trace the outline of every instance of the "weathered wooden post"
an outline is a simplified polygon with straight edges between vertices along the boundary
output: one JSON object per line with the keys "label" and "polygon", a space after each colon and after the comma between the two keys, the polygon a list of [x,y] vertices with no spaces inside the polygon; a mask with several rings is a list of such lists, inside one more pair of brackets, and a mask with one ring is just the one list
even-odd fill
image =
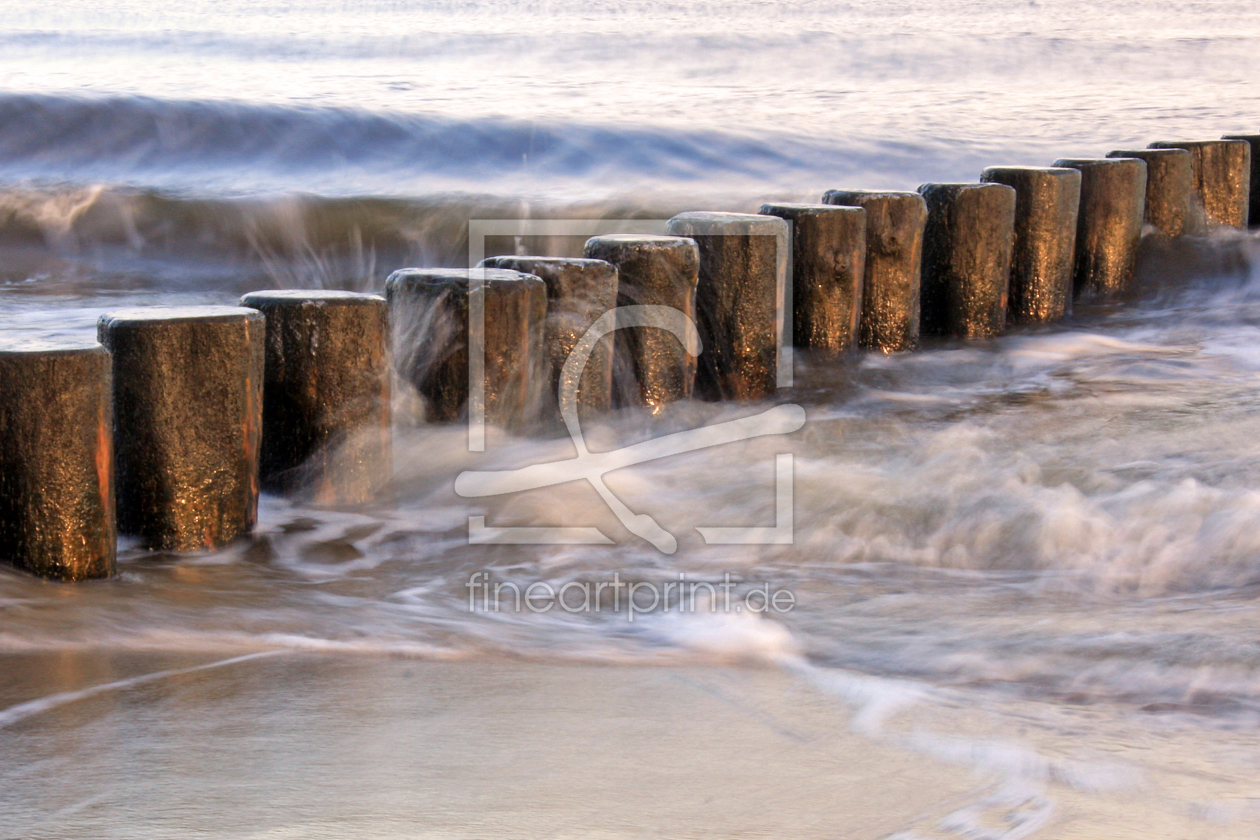
{"label": "weathered wooden post", "polygon": [[253,529],[257,513],[264,365],[264,318],[256,309],[217,306],[153,307],[106,312],[98,323],[99,338],[114,356],[114,435],[117,471],[118,530],[139,537],[146,548],[184,551],[216,548]]}
{"label": "weathered wooden post", "polygon": [[1250,146],[1250,162],[1249,209],[1248,218],[1250,227],[1260,226],[1260,163],[1256,163],[1260,160],[1260,134],[1226,134],[1223,139],[1247,141]]}
{"label": "weathered wooden post", "polygon": [[1178,148],[1111,151],[1107,158],[1136,158],[1144,161],[1147,166],[1147,183],[1144,215],[1146,224],[1152,225],[1169,238],[1203,233],[1206,229],[1206,220],[1202,207],[1195,196],[1193,155],[1187,150]]}
{"label": "weathered wooden post", "polygon": [[[482,398],[470,390],[470,352],[484,359],[484,418],[488,423],[518,429],[535,418],[541,395],[546,291],[544,282],[536,276],[503,269],[407,268],[391,273],[386,283],[396,366],[400,375],[430,402],[430,419],[441,422],[457,420],[472,399]],[[479,304],[484,315],[481,326],[470,323],[474,304]],[[479,329],[483,339],[473,346]]]}
{"label": "weathered wooden post", "polygon": [[1013,188],[997,183],[979,184],[924,184],[919,189],[927,204],[928,217],[924,240],[922,295],[922,328],[925,333],[943,334],[966,338],[986,338],[1000,335],[1005,329],[1014,235],[1016,193]]}
{"label": "weathered wooden post", "polygon": [[[617,302],[619,306],[648,305],[671,307],[694,322],[696,318],[696,295],[700,259],[698,247],[692,239],[674,236],[614,234],[592,237],[585,244],[585,257],[608,262],[617,267],[619,275]],[[618,329],[615,345],[617,357],[624,358],[635,381],[634,395],[626,401],[647,406],[658,412],[668,403],[692,397],[698,360],[690,355],[675,336],[661,328]]]}
{"label": "weathered wooden post", "polygon": [[115,572],[116,541],[113,472],[111,360],[108,351],[94,342],[74,342],[8,337],[0,341],[0,503],[0,558],[19,568],[52,580],[73,581],[107,577]]}
{"label": "weathered wooden post", "polygon": [[261,311],[266,318],[261,479],[263,488],[310,499],[319,504],[357,504],[369,501],[389,479],[391,467],[391,420],[387,306],[382,296],[339,291],[282,290],[253,292],[243,297],[240,305]]}
{"label": "weathered wooden post", "polygon": [[759,213],[785,219],[791,223],[793,341],[795,346],[835,354],[850,350],[856,343],[861,310],[866,248],[866,212],[859,207],[801,204],[765,204],[760,209]]}
{"label": "weathered wooden post", "polygon": [[1060,319],[1071,313],[1073,273],[1081,181],[1079,170],[1065,168],[1011,166],[986,168],[980,177],[982,182],[1003,184],[1016,190],[1014,237],[1009,293],[1008,318],[1014,324],[1046,323]]}
{"label": "weathered wooden post", "polygon": [[[704,347],[696,377],[696,392],[708,399],[756,400],[773,395],[780,377],[780,346],[784,341],[786,284],[790,250],[787,223],[776,217],[735,213],[689,212],[676,215],[667,224],[667,233],[694,239],[700,251],[700,274],[697,290],[698,330]],[[790,365],[790,348],[781,359]]]}
{"label": "weathered wooden post", "polygon": [[912,192],[889,192],[854,190],[830,190],[821,198],[825,204],[862,207],[865,211],[867,243],[859,333],[860,346],[888,353],[915,349],[919,342],[922,251],[927,208],[922,196]]}
{"label": "weathered wooden post", "polygon": [[1126,290],[1132,283],[1144,213],[1146,185],[1146,163],[1133,158],[1110,158],[1106,159],[1060,159],[1053,166],[1079,169],[1082,176],[1080,208],[1078,218],[1074,291],[1076,296],[1108,295]]}
{"label": "weathered wooden post", "polygon": [[1209,227],[1223,226],[1245,229],[1248,223],[1251,176],[1251,145],[1246,141],[1238,138],[1204,141],[1171,141],[1150,143],[1149,149],[1180,148],[1190,151],[1194,159],[1194,190],[1204,209]]}
{"label": "weathered wooden post", "polygon": [[[585,333],[598,318],[617,306],[618,272],[615,266],[600,259],[515,256],[499,256],[482,260],[481,267],[513,270],[539,277],[546,283],[547,309],[544,330],[544,354],[548,360],[550,391],[547,399],[554,399],[558,391],[562,369],[571,352]],[[588,360],[577,390],[578,408],[591,411],[606,411],[612,406],[612,378],[615,335],[608,335],[598,342]]]}

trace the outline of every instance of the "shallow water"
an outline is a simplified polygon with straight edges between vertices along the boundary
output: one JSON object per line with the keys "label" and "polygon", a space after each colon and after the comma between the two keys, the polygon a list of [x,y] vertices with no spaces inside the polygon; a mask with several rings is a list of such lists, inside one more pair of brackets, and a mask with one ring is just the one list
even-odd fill
{"label": "shallow water", "polygon": [[[1260,418],[1260,275],[1225,258],[1215,272],[1152,254],[1132,300],[1081,307],[1067,323],[982,343],[935,342],[914,356],[798,357],[796,386],[779,398],[806,407],[803,430],[662,459],[609,474],[608,487],[679,538],[670,556],[627,532],[585,482],[485,500],[457,496],[455,475],[573,457],[560,428],[492,437],[484,455],[466,451],[466,428],[401,424],[393,494],[367,509],[332,511],[263,497],[257,535],[211,555],[149,555],[124,542],[119,579],[67,588],[0,571],[0,837],[606,836],[996,838],[1253,837],[1259,828]],[[7,5],[0,50],[0,308],[7,331],[89,336],[101,311],[154,303],[229,303],[250,289],[291,286],[377,289],[396,267],[466,261],[468,218],[662,218],[682,209],[754,209],[765,200],[814,199],[829,187],[911,188],[921,181],[973,179],[985,164],[1039,163],[1167,138],[1253,130],[1260,12],[1227,2],[1144,6],[1069,1],[1036,3],[580,4],[207,4],[182,11],[134,5]],[[656,416],[621,411],[586,429],[598,451],[770,408],[684,403]],[[706,546],[696,527],[774,525],[776,455],[793,456],[793,543],[767,546]],[[576,598],[615,575],[646,595],[678,583],[700,599],[609,604],[610,588],[585,609],[515,609],[509,593],[539,583]],[[469,545],[470,517],[492,524],[598,526],[610,546]],[[584,237],[504,238],[488,249],[575,253]],[[760,590],[791,593],[791,608],[756,612]],[[1253,255],[1260,243],[1224,237],[1212,248]],[[476,586],[503,586],[497,612]]]}

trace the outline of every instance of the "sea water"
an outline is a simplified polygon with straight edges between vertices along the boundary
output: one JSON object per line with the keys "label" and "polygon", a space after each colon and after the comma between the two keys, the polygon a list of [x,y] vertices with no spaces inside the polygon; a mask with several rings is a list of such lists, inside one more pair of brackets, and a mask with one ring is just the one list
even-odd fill
{"label": "sea water", "polygon": [[[357,510],[314,509],[264,495],[256,535],[210,555],[145,554],[124,539],[117,580],[67,587],[0,570],[0,837],[812,837],[983,838],[1256,837],[1260,815],[1260,274],[1235,260],[1193,271],[1153,256],[1130,299],[1082,306],[1064,323],[978,343],[934,341],[912,355],[797,356],[794,385],[774,401],[805,406],[802,430],[668,457],[608,473],[608,489],[679,539],[668,555],[628,531],[586,481],[481,499],[456,494],[456,475],[573,458],[573,444],[557,426],[511,436],[491,429],[485,452],[469,452],[467,427],[422,424],[400,394],[394,489],[378,504]],[[1260,131],[1260,10],[1242,2],[820,2],[278,2],[4,4],[0,25],[0,316],[5,330],[89,336],[101,311],[146,303],[228,303],[254,288],[319,287],[378,290],[397,267],[466,265],[469,220],[614,219],[661,219],[681,210],[754,211],[763,201],[816,201],[827,188],[912,189],[923,181],[973,181],[986,165],[1047,163],[1165,140]],[[592,452],[748,416],[772,406],[683,403],[655,415],[627,409],[585,424]],[[470,545],[470,525],[598,527],[609,545]],[[710,546],[697,528],[781,525],[776,469],[791,456],[790,543]],[[489,250],[579,254],[583,236],[491,238]],[[1245,236],[1217,235],[1220,253],[1260,254]],[[529,586],[570,600],[513,602]],[[617,585],[638,585],[639,602],[611,601]]]}

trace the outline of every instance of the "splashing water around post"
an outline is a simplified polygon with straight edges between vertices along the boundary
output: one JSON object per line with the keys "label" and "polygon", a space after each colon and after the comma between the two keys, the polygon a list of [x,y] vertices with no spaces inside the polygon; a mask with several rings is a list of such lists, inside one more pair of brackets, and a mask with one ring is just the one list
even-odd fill
{"label": "splashing water around post", "polygon": [[[585,443],[578,416],[577,394],[582,372],[596,344],[608,333],[627,327],[654,327],[671,332],[693,357],[704,350],[695,323],[679,310],[665,306],[638,305],[615,308],[601,316],[584,334],[567,359],[562,371],[559,393],[560,412],[577,451],[577,457],[504,471],[465,471],[456,478],[455,491],[463,497],[483,497],[523,491],[586,479],[627,529],[668,555],[677,551],[677,539],[648,514],[633,513],[604,483],[603,476],[610,471],[660,458],[767,435],[786,434],[800,429],[805,423],[805,409],[795,404],[779,405],[759,414],[656,438],[609,452],[591,453]],[[474,541],[502,543],[529,543],[606,544],[611,541],[595,528],[543,527],[484,529],[491,536]],[[785,500],[776,491],[777,527],[768,529],[699,528],[707,542],[784,542],[780,533],[786,521],[789,536],[791,525],[791,489]],[[484,517],[473,517],[471,527],[484,526]],[[775,476],[782,477],[785,471],[779,463]],[[732,538],[735,530],[753,532]],[[790,460],[786,461],[790,489]]]}

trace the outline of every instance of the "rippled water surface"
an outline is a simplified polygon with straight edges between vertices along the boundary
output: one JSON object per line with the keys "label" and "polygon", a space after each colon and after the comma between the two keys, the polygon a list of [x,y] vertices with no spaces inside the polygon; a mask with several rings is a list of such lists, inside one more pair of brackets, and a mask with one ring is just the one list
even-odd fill
{"label": "rippled water surface", "polygon": [[[798,357],[796,386],[779,397],[806,407],[801,431],[662,459],[608,474],[610,489],[679,537],[678,553],[666,556],[625,530],[590,486],[579,482],[487,500],[457,496],[455,475],[573,457],[562,429],[492,435],[486,453],[468,453],[465,428],[403,423],[396,430],[396,480],[387,498],[363,510],[318,510],[264,495],[257,534],[212,555],[147,555],[124,541],[118,579],[71,588],[0,569],[0,837],[714,837],[991,838],[1254,837],[1260,830],[1260,291],[1254,238],[1219,235],[1194,267],[1151,249],[1131,299],[1080,307],[1068,322],[983,343],[933,342],[913,356]],[[3,4],[0,19],[0,316],[5,330],[88,336],[101,311],[146,303],[229,303],[253,288],[378,288],[394,268],[466,261],[469,218],[660,218],[685,209],[755,210],[764,200],[816,200],[825,189],[974,179],[986,164],[1037,164],[1155,141],[1259,130],[1260,12],[1241,2],[1126,4],[1112,2],[582,3]],[[731,607],[702,597],[697,608],[488,609],[468,583],[477,572],[497,585],[580,592],[602,581],[730,587]],[[655,416],[624,410],[587,426],[600,451],[771,407],[683,403]],[[696,527],[775,524],[775,455],[794,456],[792,545],[706,546]],[[493,524],[598,526],[613,546],[469,545],[470,517]],[[504,238],[488,249],[576,253],[582,237]],[[791,610],[752,611],[760,590],[792,593]]]}

